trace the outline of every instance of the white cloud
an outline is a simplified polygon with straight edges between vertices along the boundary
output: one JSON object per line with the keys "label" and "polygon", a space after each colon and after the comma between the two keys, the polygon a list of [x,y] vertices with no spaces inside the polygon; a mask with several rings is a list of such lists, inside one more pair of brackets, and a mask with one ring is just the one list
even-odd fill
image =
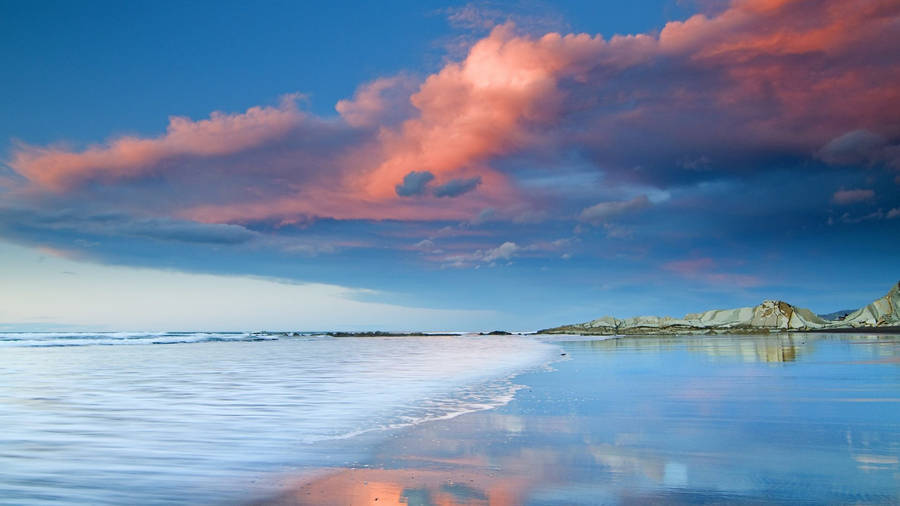
{"label": "white cloud", "polygon": [[497,247],[486,251],[483,258],[485,262],[490,262],[498,260],[509,260],[518,252],[520,248],[516,243],[508,241]]}
{"label": "white cloud", "polygon": [[449,255],[443,259],[445,267],[453,267],[460,268],[473,266],[477,268],[482,264],[493,264],[498,261],[509,261],[519,252],[524,250],[514,242],[507,241],[497,247],[484,250],[478,250],[472,253]]}
{"label": "white cloud", "polygon": [[630,200],[624,201],[612,201],[599,203],[584,209],[579,216],[579,220],[585,222],[597,225],[605,223],[611,218],[623,214],[643,209],[651,205],[650,200],[646,195],[640,195]]}

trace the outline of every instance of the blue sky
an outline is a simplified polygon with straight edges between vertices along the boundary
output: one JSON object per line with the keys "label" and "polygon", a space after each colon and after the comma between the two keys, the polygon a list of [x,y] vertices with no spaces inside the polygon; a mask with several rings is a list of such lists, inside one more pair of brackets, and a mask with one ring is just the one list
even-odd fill
{"label": "blue sky", "polygon": [[393,2],[378,5],[214,2],[117,3],[7,2],[0,9],[0,56],[7,75],[0,84],[4,114],[0,118],[0,256],[6,281],[0,290],[2,329],[256,329],[260,328],[535,329],[604,315],[673,314],[779,298],[822,312],[859,306],[883,294],[900,276],[900,120],[896,108],[900,9],[889,3],[743,0],[732,2]]}
{"label": "blue sky", "polygon": [[[449,12],[466,6],[465,2],[394,1],[385,3],[325,2],[311,3],[273,0],[249,7],[245,2],[131,2],[100,1],[81,4],[60,1],[5,2],[0,28],[6,77],[1,84],[7,113],[0,120],[0,138],[44,144],[63,140],[84,143],[96,142],[118,133],[156,134],[164,129],[169,114],[203,118],[213,110],[242,111],[254,105],[272,102],[285,93],[301,92],[310,98],[304,106],[320,115],[335,115],[334,103],[351,95],[359,84],[397,72],[425,73],[438,69],[448,55],[446,45],[470,35],[447,21]],[[550,27],[605,34],[640,32],[660,28],[669,17],[689,11],[673,1],[647,0],[626,5],[616,2],[493,3],[478,5],[501,19],[508,15],[535,18]]]}

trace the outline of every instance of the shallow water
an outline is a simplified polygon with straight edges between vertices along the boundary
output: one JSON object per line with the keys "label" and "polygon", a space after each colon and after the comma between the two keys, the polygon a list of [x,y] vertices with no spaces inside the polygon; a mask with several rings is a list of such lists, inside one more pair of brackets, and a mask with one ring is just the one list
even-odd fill
{"label": "shallow water", "polygon": [[366,465],[338,469],[329,476],[301,484],[273,502],[312,504],[370,503],[377,498],[380,504],[773,504],[900,504],[900,341],[896,336],[806,335],[785,336],[638,337],[599,341],[577,337],[562,344],[567,360],[553,364],[555,371],[526,373],[514,379],[524,387],[512,402],[497,409],[464,415],[453,420],[417,426],[378,446]]}
{"label": "shallow water", "polygon": [[356,435],[449,417],[506,403],[516,389],[507,376],[544,363],[556,355],[557,347],[520,337],[327,338],[323,337],[262,338],[246,334],[173,333],[170,334],[0,334],[0,503],[33,504],[56,502],[94,504],[206,503],[245,498],[256,482],[270,474],[311,466],[347,464],[365,455],[366,447],[340,442]]}
{"label": "shallow water", "polygon": [[529,375],[526,383],[534,382],[534,389],[506,412],[515,415],[540,414],[545,423],[567,413],[564,432],[584,447],[588,465],[572,465],[563,487],[548,486],[534,491],[530,504],[557,503],[565,490],[573,490],[580,503],[651,501],[671,503],[720,502],[784,502],[845,503],[851,502],[900,503],[900,343],[896,338],[856,335],[796,335],[790,336],[643,338],[564,343],[573,360],[560,366],[556,377]]}
{"label": "shallow water", "polygon": [[[900,338],[888,336],[806,334],[787,336],[634,337],[602,340],[580,337],[283,338],[258,342],[254,336],[190,334],[202,342],[166,345],[6,346],[0,358],[0,503],[25,504],[56,502],[94,504],[208,503],[273,497],[291,504],[415,504],[556,504],[839,503],[900,504]],[[287,493],[273,492],[274,483],[290,483]],[[110,336],[79,336],[71,339],[110,340]],[[321,478],[305,482],[310,472]]]}

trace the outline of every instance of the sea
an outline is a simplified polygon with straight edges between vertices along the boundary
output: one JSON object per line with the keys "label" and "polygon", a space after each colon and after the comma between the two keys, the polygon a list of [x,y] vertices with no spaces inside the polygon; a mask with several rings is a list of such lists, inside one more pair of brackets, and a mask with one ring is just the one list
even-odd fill
{"label": "sea", "polygon": [[[341,337],[244,333],[2,333],[0,341],[0,504],[240,504],[287,496],[290,504],[367,503],[377,498],[380,504],[900,504],[900,338],[891,335],[811,334],[652,337],[498,336]],[[290,488],[306,479],[314,481],[305,489]],[[350,478],[314,480],[328,474]]]}
{"label": "sea", "polygon": [[0,504],[167,504],[240,502],[268,483],[270,474],[297,472],[314,466],[351,464],[364,456],[365,445],[346,443],[350,439],[371,441],[408,426],[499,406],[509,401],[518,387],[511,376],[546,364],[557,355],[554,345],[516,336],[330,337],[326,335],[188,332],[80,333],[0,333]]}

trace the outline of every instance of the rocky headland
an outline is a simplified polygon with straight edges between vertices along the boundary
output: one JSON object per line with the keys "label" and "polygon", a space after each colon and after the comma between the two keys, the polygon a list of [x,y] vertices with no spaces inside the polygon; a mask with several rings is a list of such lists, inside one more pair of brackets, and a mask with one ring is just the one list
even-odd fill
{"label": "rocky headland", "polygon": [[541,334],[630,335],[755,333],[795,331],[851,331],[855,330],[900,332],[900,282],[897,282],[886,295],[865,306],[842,317],[839,313],[834,320],[826,319],[807,309],[794,306],[786,302],[768,299],[756,306],[731,309],[711,310],[700,313],[690,313],[681,318],[665,316],[640,316],[624,319],[606,316],[587,322],[540,330]]}

